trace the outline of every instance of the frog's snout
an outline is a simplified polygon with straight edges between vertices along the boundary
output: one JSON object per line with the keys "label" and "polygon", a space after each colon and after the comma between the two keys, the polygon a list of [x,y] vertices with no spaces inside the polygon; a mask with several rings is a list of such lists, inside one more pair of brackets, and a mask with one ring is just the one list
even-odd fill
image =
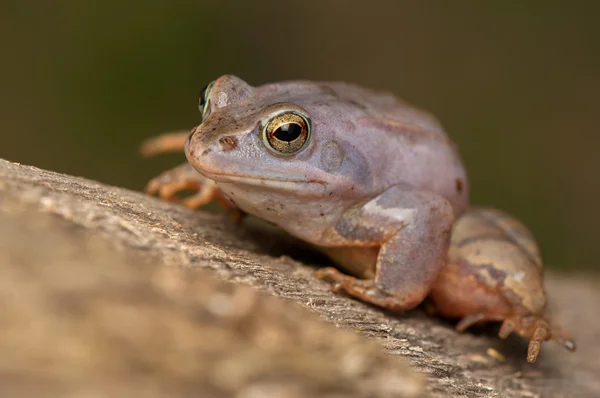
{"label": "frog's snout", "polygon": [[229,137],[223,137],[217,140],[211,139],[199,125],[189,136],[185,144],[185,154],[188,161],[193,168],[202,173],[212,173],[212,170],[218,170],[222,165],[221,155],[225,152],[227,147],[233,148],[237,145],[237,141],[233,140]]}
{"label": "frog's snout", "polygon": [[187,137],[184,144],[184,152],[186,155],[189,151],[190,147],[190,142],[193,135],[195,134],[197,127],[194,127],[191,131],[189,135]]}

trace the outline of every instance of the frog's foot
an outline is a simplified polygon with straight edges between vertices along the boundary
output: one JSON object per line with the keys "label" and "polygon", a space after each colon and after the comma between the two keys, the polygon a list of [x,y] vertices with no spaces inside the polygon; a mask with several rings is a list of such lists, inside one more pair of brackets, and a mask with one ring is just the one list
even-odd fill
{"label": "frog's foot", "polygon": [[315,276],[319,279],[325,280],[332,283],[332,292],[337,293],[343,292],[351,296],[366,302],[391,310],[402,310],[406,309],[405,302],[385,293],[376,286],[373,279],[360,279],[343,274],[335,268],[331,267],[327,267],[316,271]]}
{"label": "frog's foot", "polygon": [[[230,200],[225,197],[214,181],[202,176],[187,163],[185,163],[173,169],[169,170],[150,180],[145,189],[146,193],[150,195],[157,195],[162,199],[168,201],[180,202],[187,207],[195,209],[214,201],[220,204],[224,209],[228,211],[235,222],[240,221],[243,214]],[[194,192],[191,196],[183,197],[177,195],[184,191],[190,191]]]}
{"label": "frog's foot", "polygon": [[184,130],[166,133],[145,140],[140,147],[140,152],[143,157],[152,157],[162,153],[173,152],[183,152],[185,144],[185,142],[190,134],[196,129],[194,128],[191,132],[188,130]]}
{"label": "frog's foot", "polygon": [[532,363],[536,362],[538,356],[540,351],[541,345],[544,341],[552,340],[560,344],[564,347],[571,351],[575,351],[576,347],[574,342],[568,334],[558,327],[550,325],[546,319],[534,317],[514,317],[505,319],[501,326],[498,334],[500,338],[504,339],[514,332],[524,337],[529,339],[527,358],[528,362]]}

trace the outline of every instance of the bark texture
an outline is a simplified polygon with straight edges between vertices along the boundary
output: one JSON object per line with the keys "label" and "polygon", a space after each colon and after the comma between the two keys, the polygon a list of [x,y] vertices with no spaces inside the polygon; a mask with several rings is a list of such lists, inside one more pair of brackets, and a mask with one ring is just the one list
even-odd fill
{"label": "bark texture", "polygon": [[219,215],[192,211],[135,192],[0,160],[0,324],[0,396],[73,396],[85,393],[96,396],[313,397],[596,397],[600,396],[600,319],[597,306],[600,301],[600,284],[596,278],[547,274],[547,289],[558,320],[573,333],[579,348],[573,355],[547,342],[536,365],[525,362],[526,342],[513,336],[502,342],[496,337],[497,325],[461,335],[448,322],[427,315],[420,309],[402,313],[387,312],[330,292],[330,286],[312,277],[316,268],[329,263],[295,240],[271,228],[251,221],[236,227]]}

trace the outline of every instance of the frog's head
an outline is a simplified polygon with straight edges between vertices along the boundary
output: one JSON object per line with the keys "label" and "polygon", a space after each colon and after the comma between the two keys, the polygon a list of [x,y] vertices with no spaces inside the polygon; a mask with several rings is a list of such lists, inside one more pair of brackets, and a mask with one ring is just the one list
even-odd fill
{"label": "frog's head", "polygon": [[[225,183],[281,192],[292,192],[296,195],[317,197],[327,195],[341,184],[352,184],[347,177],[332,174],[331,162],[340,167],[342,161],[339,147],[319,131],[319,119],[323,119],[323,109],[315,105],[315,99],[324,96],[323,88],[315,84],[293,82],[253,87],[235,76],[225,75],[212,82],[203,90],[200,100],[200,110],[202,114],[202,122],[192,133],[186,143],[185,153],[190,164],[202,174],[218,183]],[[324,151],[330,153],[323,158]]]}

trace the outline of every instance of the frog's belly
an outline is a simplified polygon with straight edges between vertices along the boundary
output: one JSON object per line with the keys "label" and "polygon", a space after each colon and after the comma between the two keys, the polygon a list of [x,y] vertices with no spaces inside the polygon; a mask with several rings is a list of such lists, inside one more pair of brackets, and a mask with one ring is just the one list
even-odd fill
{"label": "frog's belly", "polygon": [[326,254],[337,266],[353,276],[363,279],[371,279],[375,277],[376,265],[377,256],[380,248],[378,247],[332,247],[314,246],[320,251]]}

